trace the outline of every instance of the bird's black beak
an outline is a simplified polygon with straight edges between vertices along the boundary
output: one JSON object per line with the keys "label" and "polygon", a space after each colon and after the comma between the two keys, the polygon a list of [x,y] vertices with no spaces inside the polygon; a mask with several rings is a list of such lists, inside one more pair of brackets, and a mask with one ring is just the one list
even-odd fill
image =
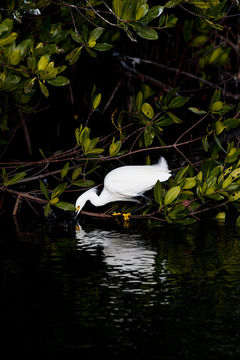
{"label": "bird's black beak", "polygon": [[73,215],[73,219],[75,222],[78,216],[78,212],[76,211]]}

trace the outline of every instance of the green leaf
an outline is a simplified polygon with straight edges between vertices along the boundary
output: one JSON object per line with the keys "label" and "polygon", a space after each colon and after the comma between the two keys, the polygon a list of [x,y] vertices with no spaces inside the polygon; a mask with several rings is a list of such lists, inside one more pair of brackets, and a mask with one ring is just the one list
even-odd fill
{"label": "green leaf", "polygon": [[221,47],[219,47],[215,49],[212,53],[208,61],[210,65],[211,64],[214,63],[222,52],[222,51]]}
{"label": "green leaf", "polygon": [[208,136],[205,136],[202,140],[202,142],[203,148],[205,152],[208,152],[209,149]]}
{"label": "green leaf", "polygon": [[156,134],[155,129],[151,126],[147,126],[144,132],[144,141],[145,147],[149,147],[152,143]]}
{"label": "green leaf", "polygon": [[240,196],[240,191],[235,191],[237,192],[234,192],[230,195],[229,200],[232,202],[239,200]]}
{"label": "green leaf", "polygon": [[215,125],[216,135],[218,135],[222,133],[222,130],[223,132],[225,128],[222,122],[221,121],[217,121],[216,123],[215,121]]}
{"label": "green leaf", "polygon": [[50,203],[48,202],[44,208],[44,214],[46,218],[50,213],[51,211]]}
{"label": "green leaf", "polygon": [[42,181],[40,179],[40,188],[46,199],[49,200],[50,199],[48,191],[46,187]]}
{"label": "green leaf", "polygon": [[171,112],[167,112],[168,115],[170,116],[174,123],[183,123],[183,121],[177,116]]}
{"label": "green leaf", "polygon": [[64,191],[67,188],[68,184],[66,181],[65,183],[59,184],[53,191],[51,195],[51,200],[52,200],[57,197],[61,195]]}
{"label": "green leaf", "polygon": [[53,197],[55,198],[51,199],[49,203],[52,205],[55,205],[58,201],[59,203],[59,198],[57,197]]}
{"label": "green leaf", "polygon": [[206,194],[207,197],[216,201],[220,201],[224,199],[224,196],[218,193],[214,193],[216,194]]}
{"label": "green leaf", "polygon": [[64,86],[69,84],[70,83],[69,79],[65,78],[67,77],[62,76],[58,76],[53,79],[51,79],[47,80],[48,83],[54,86]]}
{"label": "green leaf", "polygon": [[89,187],[94,185],[95,183],[94,181],[90,180],[75,180],[77,181],[73,181],[72,184],[80,187]]}
{"label": "green leaf", "polygon": [[50,58],[49,55],[42,55],[38,62],[37,66],[38,68],[38,70],[45,70],[49,63]]}
{"label": "green leaf", "polygon": [[223,124],[226,130],[234,129],[234,128],[238,127],[240,123],[240,119],[238,117],[237,119],[233,118],[229,118],[225,120],[224,119]]}
{"label": "green leaf", "polygon": [[207,112],[198,108],[194,107],[190,107],[187,109],[198,115],[202,115],[207,113]]}
{"label": "green leaf", "polygon": [[147,14],[149,8],[148,4],[144,4],[142,5],[138,8],[135,18],[135,20],[139,21],[137,20],[139,20],[145,15]]}
{"label": "green leaf", "polygon": [[15,175],[11,178],[3,183],[5,184],[3,185],[7,186],[12,185],[21,181],[27,174],[26,172],[23,172],[19,173]]}
{"label": "green leaf", "polygon": [[145,26],[144,27],[140,27],[136,29],[136,33],[141,37],[148,40],[156,40],[158,39],[158,35],[157,31],[152,28]]}
{"label": "green leaf", "polygon": [[154,6],[148,10],[148,11],[144,17],[142,17],[141,22],[142,23],[148,23],[154,19],[161,15],[164,9],[164,7],[162,6],[156,5],[158,6]]}
{"label": "green leaf", "polygon": [[18,34],[14,32],[12,33],[8,36],[5,38],[0,39],[0,47],[2,47],[6,45],[8,45],[14,42],[16,39],[18,35]]}
{"label": "green leaf", "polygon": [[94,98],[93,103],[93,110],[97,109],[97,108],[99,105],[101,101],[101,93],[97,94]]}
{"label": "green leaf", "polygon": [[189,98],[181,96],[176,96],[178,97],[173,98],[170,102],[168,106],[168,108],[173,109],[181,107],[189,100]]}
{"label": "green leaf", "polygon": [[142,106],[142,111],[144,114],[145,115],[150,119],[152,119],[154,116],[154,111],[150,104],[148,103],[144,103]]}
{"label": "green leaf", "polygon": [[212,105],[211,110],[214,112],[218,112],[222,109],[223,105],[224,104],[220,101],[216,101],[218,102],[214,102]]}
{"label": "green leaf", "polygon": [[199,47],[203,45],[208,39],[208,36],[204,35],[200,35],[196,37],[195,38],[192,42],[191,45],[193,47]]}
{"label": "green leaf", "polygon": [[101,51],[107,51],[109,50],[114,46],[108,43],[98,43],[94,46],[94,50]]}
{"label": "green leaf", "polygon": [[226,214],[226,212],[220,212],[216,215],[216,219],[221,222],[225,222]]}
{"label": "green leaf", "polygon": [[121,140],[119,140],[115,142],[115,138],[113,138],[113,140],[109,148],[109,152],[110,156],[114,156],[117,155],[121,147]]}
{"label": "green leaf", "polygon": [[188,177],[190,178],[185,178],[185,182],[186,181],[183,187],[183,189],[190,189],[196,186],[196,177]]}
{"label": "green leaf", "polygon": [[74,204],[67,202],[60,201],[56,203],[55,206],[65,211],[75,211],[75,207]]}
{"label": "green leaf", "polygon": [[142,113],[141,112],[143,100],[143,93],[140,91],[139,91],[136,97],[136,109],[138,114]]}
{"label": "green leaf", "polygon": [[76,63],[80,56],[82,48],[82,46],[78,48],[76,48],[73,50],[68,54],[67,53],[66,59],[69,63],[70,65],[74,65],[72,64]]}
{"label": "green leaf", "polygon": [[236,220],[236,226],[239,227],[240,227],[240,216],[238,216]]}
{"label": "green leaf", "polygon": [[41,91],[45,97],[48,97],[49,96],[49,92],[47,88],[43,83],[42,81],[38,80]]}
{"label": "green leaf", "polygon": [[225,149],[222,147],[221,143],[217,137],[218,136],[214,136],[214,139],[217,144],[221,150],[225,153],[226,153]]}
{"label": "green leaf", "polygon": [[154,197],[157,203],[161,206],[163,205],[163,191],[162,186],[159,180],[158,180],[154,187]]}
{"label": "green leaf", "polygon": [[62,180],[67,174],[69,169],[69,162],[67,162],[64,166],[61,171],[61,176]]}
{"label": "green leaf", "polygon": [[176,184],[180,184],[184,176],[188,171],[189,169],[189,165],[187,165],[187,166],[180,170],[179,170],[174,179],[174,183]]}
{"label": "green leaf", "polygon": [[229,176],[223,181],[222,186],[223,190],[224,189],[228,187],[232,182],[233,180],[231,176]]}
{"label": "green leaf", "polygon": [[72,181],[76,180],[81,174],[82,170],[82,167],[78,167],[80,168],[77,168],[73,171],[72,176]]}
{"label": "green leaf", "polygon": [[96,41],[102,34],[104,30],[103,28],[99,27],[96,28],[90,32],[89,39],[88,38],[88,43],[92,41]]}
{"label": "green leaf", "polygon": [[181,191],[181,187],[179,186],[175,186],[173,187],[169,190],[168,191],[166,194],[166,195],[164,199],[164,204],[167,205],[171,203],[176,199],[180,192]]}

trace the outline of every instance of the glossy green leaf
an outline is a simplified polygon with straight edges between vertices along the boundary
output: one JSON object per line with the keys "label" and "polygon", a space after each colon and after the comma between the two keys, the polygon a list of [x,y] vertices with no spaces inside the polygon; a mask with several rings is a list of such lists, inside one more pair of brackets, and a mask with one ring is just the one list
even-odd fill
{"label": "glossy green leaf", "polygon": [[59,198],[57,197],[53,197],[55,198],[51,199],[49,203],[52,205],[54,205],[59,202]]}
{"label": "glossy green leaf", "polygon": [[7,186],[15,184],[19,182],[27,175],[26,172],[23,172],[19,173],[15,175],[11,178],[3,183],[5,184],[3,185]]}
{"label": "glossy green leaf", "polygon": [[146,24],[150,22],[154,19],[161,15],[164,9],[164,7],[162,6],[156,5],[158,6],[153,6],[153,7],[149,9],[145,16],[141,18],[141,22]]}
{"label": "glossy green leaf", "polygon": [[222,52],[222,51],[221,47],[219,47],[215,49],[212,53],[208,61],[209,63],[210,64],[214,63],[220,55]]}
{"label": "glossy green leaf", "polygon": [[136,109],[138,114],[142,113],[141,112],[143,100],[143,93],[140,91],[139,91],[136,97]]}
{"label": "glossy green leaf", "polygon": [[223,105],[224,104],[220,101],[216,101],[218,102],[214,102],[212,105],[212,106],[211,110],[214,112],[218,112],[222,109]]}
{"label": "glossy green leaf", "polygon": [[175,184],[180,184],[185,175],[188,171],[189,169],[189,165],[187,165],[187,166],[180,170],[179,170],[174,179]]}
{"label": "glossy green leaf", "polygon": [[158,38],[158,34],[156,30],[147,26],[143,26],[145,27],[138,27],[140,28],[136,29],[136,33],[141,37],[148,40],[157,40]]}
{"label": "glossy green leaf", "polygon": [[90,180],[75,180],[77,181],[73,181],[72,184],[80,187],[89,187],[94,185],[95,183],[94,181]]}
{"label": "glossy green leaf", "polygon": [[51,211],[50,203],[49,202],[45,205],[44,210],[44,214],[46,218],[50,213]]}
{"label": "glossy green leaf", "polygon": [[186,181],[183,187],[183,189],[190,189],[196,186],[196,177],[188,177],[190,178],[185,178],[185,182]]}
{"label": "glossy green leaf", "polygon": [[166,194],[165,198],[164,199],[164,204],[167,205],[173,202],[178,196],[181,190],[181,187],[179,186],[175,186],[173,187],[169,190],[168,191]]}
{"label": "glossy green leaf", "polygon": [[68,202],[60,201],[56,203],[55,206],[65,211],[75,211],[75,207],[74,204]]}
{"label": "glossy green leaf", "polygon": [[96,28],[90,32],[89,39],[88,38],[88,43],[92,41],[92,40],[95,41],[101,36],[104,30],[103,28],[99,27]]}
{"label": "glossy green leaf", "polygon": [[157,203],[161,206],[163,205],[163,191],[162,186],[159,180],[158,180],[154,187],[154,197]]}
{"label": "glossy green leaf", "polygon": [[110,156],[114,156],[117,155],[121,147],[121,140],[119,140],[115,142],[115,138],[113,138],[113,140],[109,148],[109,152]]}
{"label": "glossy green leaf", "polygon": [[173,121],[175,123],[183,123],[183,121],[176,115],[171,112],[168,111],[167,113]]}
{"label": "glossy green leaf", "polygon": [[94,50],[101,51],[107,51],[109,50],[114,46],[108,43],[98,43],[94,46]]}
{"label": "glossy green leaf", "polygon": [[38,80],[41,91],[45,97],[48,97],[49,96],[49,92],[47,88],[43,83],[43,82],[39,80],[39,82]]}
{"label": "glossy green leaf", "polygon": [[216,215],[216,219],[221,222],[225,222],[226,214],[226,212],[222,212],[224,211],[220,212]]}
{"label": "glossy green leaf", "polygon": [[45,70],[50,61],[50,59],[49,55],[42,55],[38,62],[37,66],[38,68],[38,70]]}
{"label": "glossy green leaf", "polygon": [[66,181],[65,183],[59,184],[53,191],[51,195],[51,200],[55,198],[56,197],[60,196],[64,191],[67,188],[68,184]]}
{"label": "glossy green leaf", "polygon": [[65,78],[67,77],[62,76],[58,76],[53,79],[47,80],[48,83],[54,86],[64,86],[69,84],[70,83],[69,79]]}
{"label": "glossy green leaf", "polygon": [[232,202],[236,201],[240,199],[240,191],[235,191],[237,192],[233,192],[229,197],[229,200]]}
{"label": "glossy green leaf", "polygon": [[97,109],[97,108],[99,105],[101,101],[101,93],[97,94],[94,98],[93,103],[93,110]]}
{"label": "glossy green leaf", "polygon": [[154,111],[152,107],[149,103],[144,103],[142,106],[142,110],[143,114],[147,116],[150,120],[151,119],[154,117]]}
{"label": "glossy green leaf", "polygon": [[222,134],[221,133],[223,132],[225,128],[222,122],[221,121],[217,121],[216,123],[215,121],[215,125],[216,135]]}
{"label": "glossy green leaf", "polygon": [[155,129],[151,126],[147,126],[144,132],[144,141],[145,147],[149,147],[152,143],[156,134]]}
{"label": "glossy green leaf", "polygon": [[48,191],[46,187],[42,181],[40,179],[40,188],[46,199],[49,200],[50,199]]}
{"label": "glossy green leaf", "polygon": [[17,36],[18,36],[17,33],[14,32],[12,33],[8,36],[5,38],[0,39],[0,47],[2,47],[8,45],[12,43],[16,40]]}
{"label": "glossy green leaf", "polygon": [[67,174],[69,170],[69,162],[67,162],[64,166],[61,171],[61,178],[63,179]]}
{"label": "glossy green leaf", "polygon": [[72,181],[76,180],[81,174],[82,170],[82,167],[78,167],[80,168],[77,168],[73,171],[72,176]]}
{"label": "glossy green leaf", "polygon": [[169,109],[173,109],[181,107],[187,102],[188,102],[189,98],[181,96],[176,96],[178,97],[173,98],[170,102],[168,106]]}
{"label": "glossy green leaf", "polygon": [[240,227],[240,216],[238,216],[236,220],[236,226],[239,227]]}
{"label": "glossy green leaf", "polygon": [[195,37],[193,41],[191,42],[191,46],[194,47],[199,47],[203,45],[207,42],[208,38],[206,35],[200,35],[196,37]]}
{"label": "glossy green leaf", "polygon": [[76,48],[71,51],[66,57],[66,59],[69,63],[71,65],[75,64],[79,58],[81,53],[82,47],[83,46]]}
{"label": "glossy green leaf", "polygon": [[207,112],[198,108],[194,107],[189,107],[188,109],[192,112],[198,115],[203,115],[207,113]]}
{"label": "glossy green leaf", "polygon": [[229,176],[223,181],[222,186],[223,190],[224,189],[228,187],[232,182],[233,180],[231,176]]}
{"label": "glossy green leaf", "polygon": [[148,4],[144,4],[139,7],[135,16],[135,20],[140,20],[143,16],[147,14],[149,8]]}

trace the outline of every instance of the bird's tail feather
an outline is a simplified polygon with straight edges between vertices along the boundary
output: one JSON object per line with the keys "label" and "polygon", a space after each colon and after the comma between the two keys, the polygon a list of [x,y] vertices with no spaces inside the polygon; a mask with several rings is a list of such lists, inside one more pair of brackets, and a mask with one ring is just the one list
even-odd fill
{"label": "bird's tail feather", "polygon": [[166,159],[164,157],[160,157],[160,158],[157,164],[155,164],[163,169],[163,170],[168,171],[169,171],[168,165]]}

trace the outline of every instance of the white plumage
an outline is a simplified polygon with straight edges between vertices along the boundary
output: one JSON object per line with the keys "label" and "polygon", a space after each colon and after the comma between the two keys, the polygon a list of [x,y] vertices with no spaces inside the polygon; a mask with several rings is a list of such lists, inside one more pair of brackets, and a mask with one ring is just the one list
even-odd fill
{"label": "white plumage", "polygon": [[166,161],[162,156],[158,163],[153,165],[147,165],[125,166],[119,167],[111,171],[105,176],[104,183],[104,187],[102,191],[98,196],[96,187],[88,190],[78,197],[75,205],[76,209],[76,215],[81,211],[88,200],[95,206],[102,206],[108,203],[118,201],[132,201],[137,202],[139,201],[135,198],[143,195],[143,193],[153,188],[158,180],[161,182],[168,180],[171,175]]}

